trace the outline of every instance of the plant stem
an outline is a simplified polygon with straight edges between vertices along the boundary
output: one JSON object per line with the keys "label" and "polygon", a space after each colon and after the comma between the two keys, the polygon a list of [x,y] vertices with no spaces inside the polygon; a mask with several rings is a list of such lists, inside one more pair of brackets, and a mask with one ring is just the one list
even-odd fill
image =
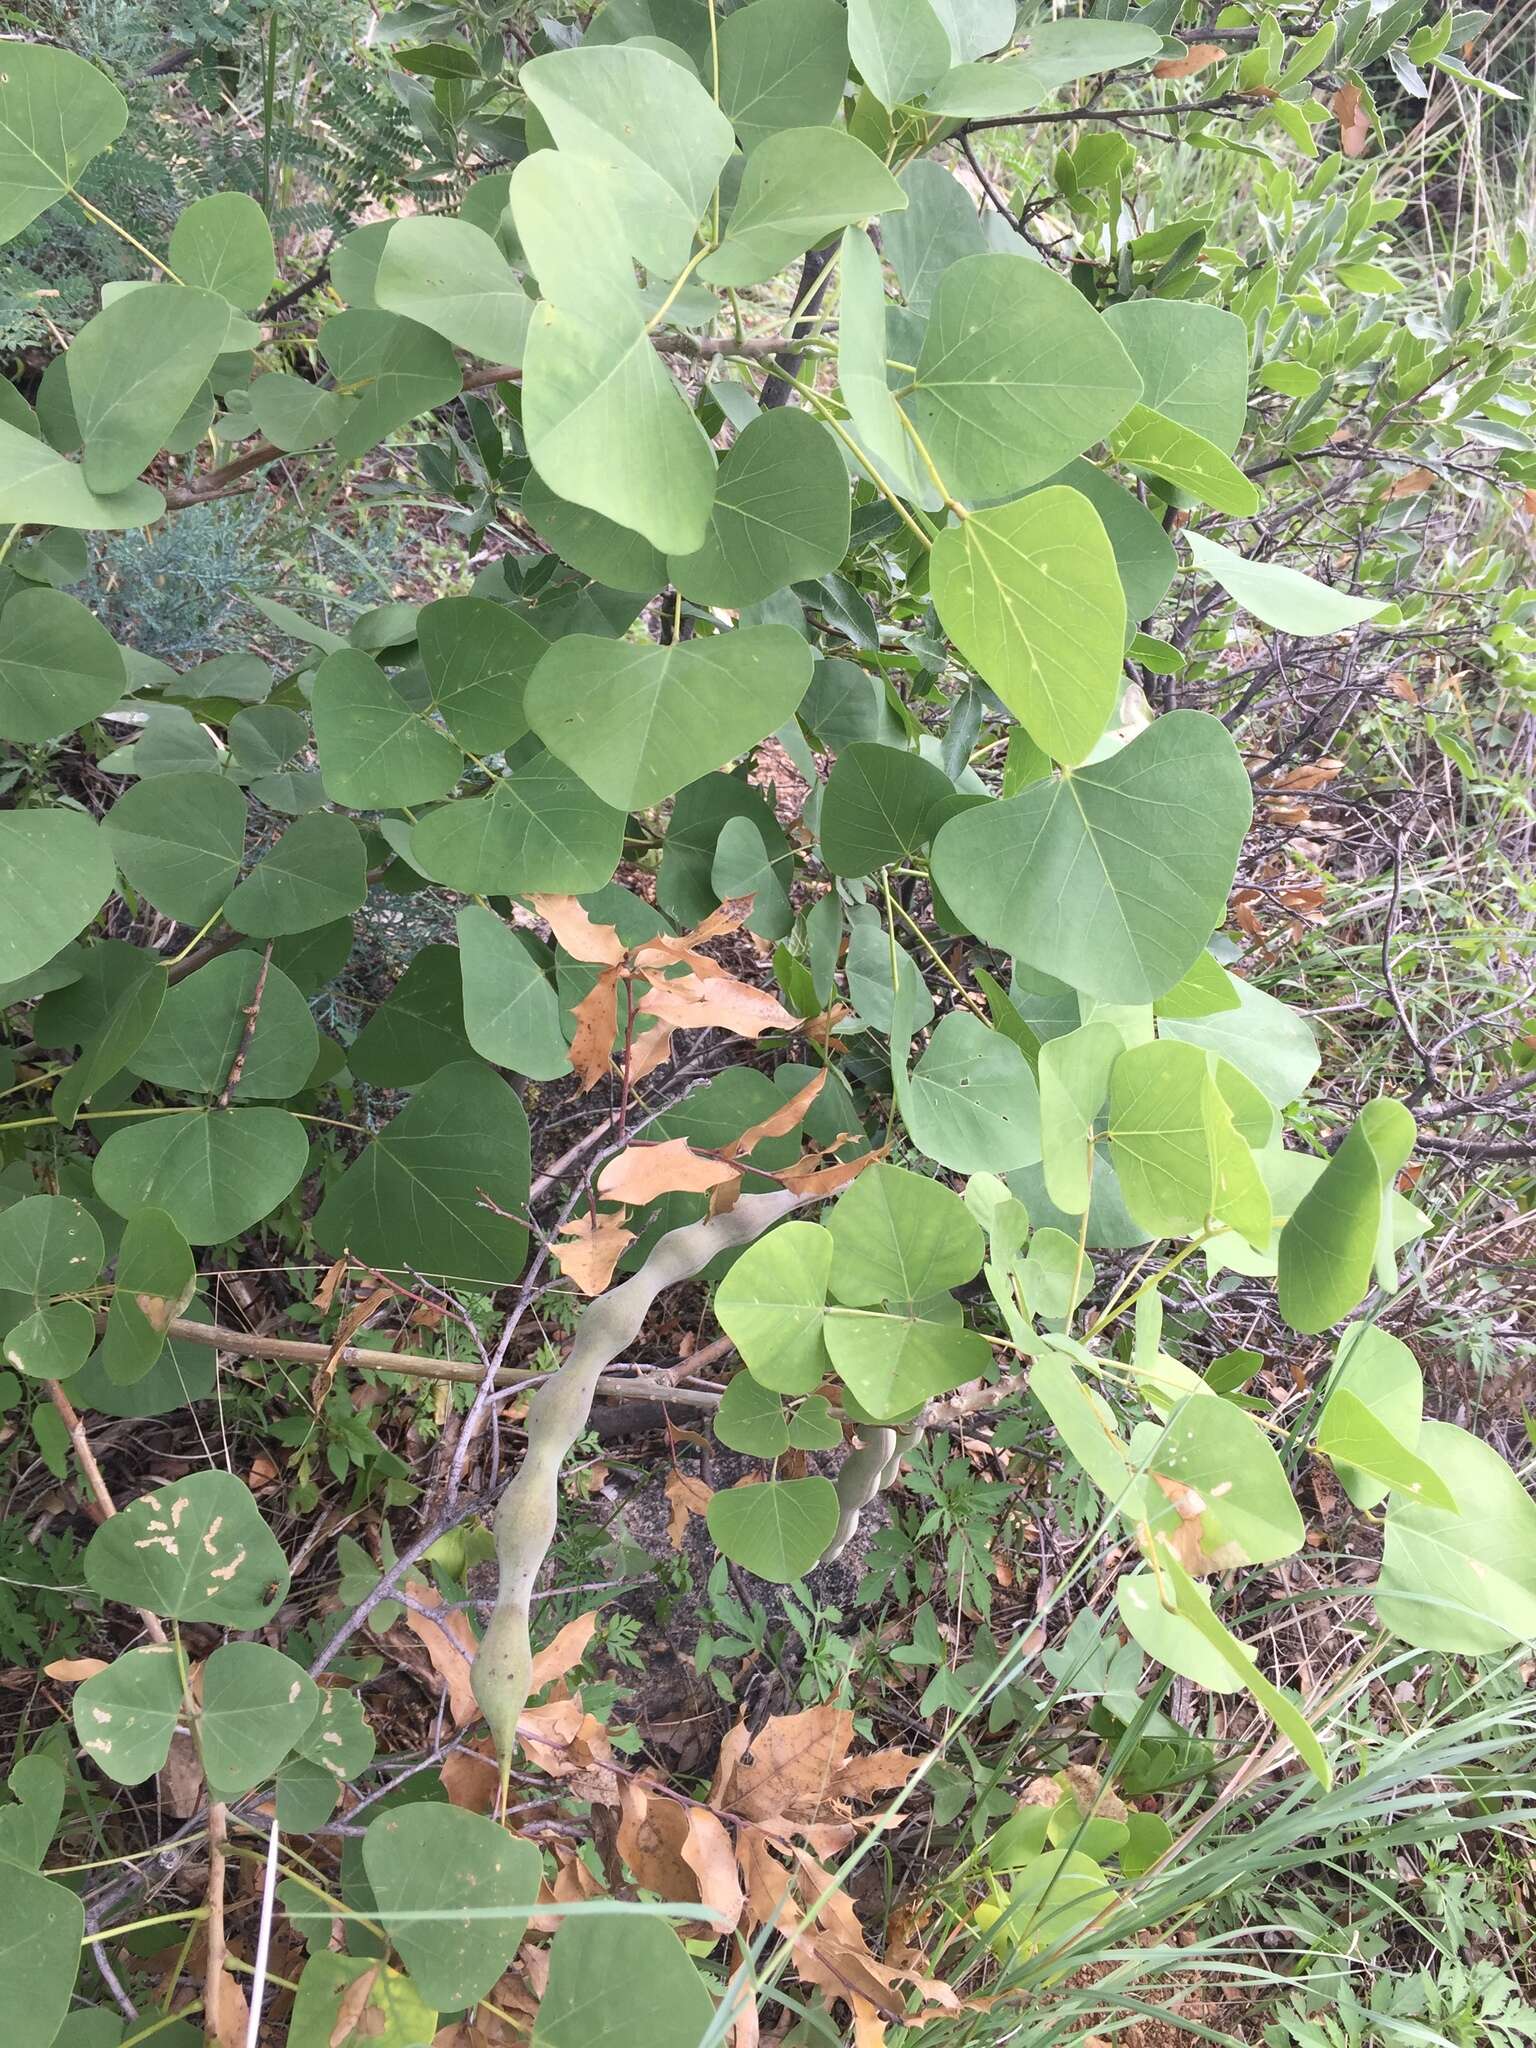
{"label": "plant stem", "polygon": [[928,449],[902,407],[897,403],[896,410],[904,430],[912,441],[921,460],[944,505],[963,521],[969,516],[967,509],[951,496]]}
{"label": "plant stem", "polygon": [[184,282],[164,261],[135,237],[131,232],[83,197],[77,190],[69,194],[88,216],[114,233],[132,247],[171,282],[180,285]]}
{"label": "plant stem", "polygon": [[222,904],[211,915],[181,950],[161,963],[168,969],[179,964],[188,957],[206,935],[221,919],[223,912]]}
{"label": "plant stem", "polygon": [[823,396],[797,375],[789,374],[781,368],[776,374],[802,395],[854,457],[871,481],[925,548],[931,548],[934,536],[925,530],[916,513],[908,509],[884,481],[870,458],[847,431]]}
{"label": "plant stem", "polygon": [[186,1921],[201,1922],[208,1912],[205,1905],[138,1919],[121,1925],[95,1930],[82,1937],[82,1946],[95,1942],[118,1938],[134,1932],[163,1925],[179,1924]]}
{"label": "plant stem", "polygon": [[1189,1241],[1155,1273],[1149,1276],[1130,1295],[1107,1306],[1085,1332],[1085,1340],[1096,1335],[1135,1306],[1137,1301],[1154,1289],[1215,1237],[1222,1234],[1222,1227],[1204,1231]]}
{"label": "plant stem", "polygon": [[263,210],[270,215],[272,202],[271,195],[272,144],[275,113],[275,84],[278,48],[278,12],[275,6],[269,16],[263,68],[262,197]]}
{"label": "plant stem", "polygon": [[147,2026],[125,2037],[120,2048],[138,2048],[170,2027],[190,2020],[203,2010],[202,2001],[195,2001],[174,2011],[165,2012]]}
{"label": "plant stem", "polygon": [[935,965],[971,1011],[985,1023],[991,1024],[984,1004],[978,996],[966,989],[943,959],[919,923],[898,899],[888,893],[887,903],[906,923],[932,959]]}
{"label": "plant stem", "polygon": [[646,324],[645,332],[649,335],[654,333],[681,293],[689,277],[699,264],[714,251],[714,239],[694,252],[676,278],[659,308]]}

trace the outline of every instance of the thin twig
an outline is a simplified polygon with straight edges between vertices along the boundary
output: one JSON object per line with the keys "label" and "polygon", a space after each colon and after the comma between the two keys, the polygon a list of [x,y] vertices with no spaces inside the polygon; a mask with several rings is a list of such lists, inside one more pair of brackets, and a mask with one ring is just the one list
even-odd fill
{"label": "thin twig", "polygon": [[301,301],[305,297],[329,283],[331,275],[330,263],[327,259],[307,278],[268,302],[256,316],[260,321],[269,323]]}
{"label": "thin twig", "polygon": [[1409,1017],[1396,983],[1391,955],[1394,940],[1397,934],[1401,904],[1405,831],[1399,828],[1393,843],[1391,896],[1387,911],[1380,951],[1381,969],[1386,992],[1400,1028],[1420,1065],[1423,1079],[1405,1100],[1410,1109],[1420,1098],[1438,1091],[1440,1083],[1433,1059],[1422,1043]]}
{"label": "thin twig", "polygon": [[[322,1342],[262,1336],[223,1326],[174,1317],[167,1327],[168,1341],[193,1343],[241,1356],[323,1366],[332,1361],[359,1369],[395,1373],[407,1377],[479,1386],[485,1374],[479,1364],[344,1345],[339,1352]],[[598,1386],[605,1398],[626,1400],[663,1398],[677,1405],[706,1409],[716,1407],[719,1396],[702,1389],[675,1388],[669,1380],[638,1372],[633,1380],[606,1374]],[[548,1375],[546,1370],[530,1367],[499,1367],[493,1391],[513,1391],[530,1388]],[[99,1314],[98,1327],[104,1326],[105,1315]]]}
{"label": "thin twig", "polygon": [[376,1584],[358,1605],[349,1611],[308,1666],[311,1677],[319,1678],[381,1603],[396,1597],[396,1590],[405,1573],[425,1556],[430,1547],[450,1530],[494,1506],[494,1501],[467,1495],[435,1517],[381,1574]]}
{"label": "thin twig", "polygon": [[92,1944],[91,1953],[98,1972],[119,2008],[130,2022],[139,2019],[138,2009],[109,1962],[103,1945],[98,1942]]}
{"label": "thin twig", "polygon": [[241,1036],[223,1086],[217,1098],[217,1108],[226,1109],[234,1092],[240,1083],[259,1019],[275,942],[269,938],[263,952],[250,1003],[244,1007],[244,1024]]}
{"label": "thin twig", "polygon": [[209,1868],[208,1874],[204,2005],[210,2039],[219,2039],[227,1952],[224,1907],[228,1811],[225,1803],[216,1801],[209,1806],[207,1829]]}
{"label": "thin twig", "polygon": [[[116,1515],[117,1509],[91,1448],[82,1422],[57,1380],[47,1380],[45,1384],[54,1407],[67,1430],[79,1467],[105,1521]],[[168,1643],[166,1631],[158,1617],[141,1608],[136,1610],[150,1639],[160,1645]]]}
{"label": "thin twig", "polygon": [[[278,459],[286,452],[264,439],[229,462],[185,484],[164,490],[166,510],[179,510],[222,497],[254,471]],[[727,356],[759,361],[769,359],[791,347],[791,338],[781,335],[741,340],[734,336],[700,337],[671,332],[660,332],[649,337],[658,352],[698,359]],[[460,395],[502,384],[521,383],[522,369],[506,365],[487,365],[464,372]]]}
{"label": "thin twig", "polygon": [[1140,106],[1121,109],[1073,108],[967,121],[964,133],[971,134],[988,130],[1093,121],[1121,127],[1146,119],[1176,118],[1195,113],[1225,111],[1255,103],[1249,95],[1225,93],[1203,100],[1167,106]]}

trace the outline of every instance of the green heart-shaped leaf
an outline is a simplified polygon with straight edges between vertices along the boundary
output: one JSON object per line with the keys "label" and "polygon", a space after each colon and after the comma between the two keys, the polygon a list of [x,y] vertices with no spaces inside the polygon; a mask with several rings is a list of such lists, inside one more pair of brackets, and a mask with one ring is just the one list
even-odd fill
{"label": "green heart-shaped leaf", "polygon": [[890,111],[924,94],[948,72],[953,54],[949,35],[935,8],[926,0],[850,0],[848,34],[849,53],[860,76],[881,105]]}
{"label": "green heart-shaped leaf", "polygon": [[129,1061],[134,1072],[164,1088],[216,1094],[223,1088],[243,1045],[245,1058],[231,1098],[237,1102],[288,1097],[303,1088],[314,1066],[320,1041],[306,1001],[284,972],[244,948],[218,957],[167,992],[154,1024]]}
{"label": "green heart-shaped leaf", "polygon": [[159,492],[137,481],[115,493],[99,493],[90,488],[80,467],[10,421],[0,420],[0,519],[92,531],[113,531],[150,524],[164,512],[164,501]]}
{"label": "green heart-shaped leaf", "polygon": [[1192,1572],[1205,1573],[1243,1565],[1268,1563],[1291,1555],[1302,1546],[1306,1534],[1282,1464],[1253,1417],[1229,1402],[1202,1393],[1180,1402],[1161,1432],[1147,1424],[1133,1436],[1132,1447],[1149,1473],[1144,1488],[1145,1518],[1153,1531],[1181,1542]]}
{"label": "green heart-shaped leaf", "polygon": [[66,1784],[63,1767],[55,1757],[38,1749],[19,1759],[5,1780],[15,1803],[0,1809],[0,1860],[34,1871],[38,1869],[51,1844],[62,1813]]}
{"label": "green heart-shaped leaf", "polygon": [[[315,1237],[335,1254],[347,1251],[382,1268],[421,1270],[453,1279],[500,1284],[515,1278],[523,1264],[528,1233],[516,1219],[527,1201],[530,1169],[527,1117],[511,1088],[487,1068],[468,1062],[442,1069],[425,1083],[331,1188],[314,1220]],[[486,1207],[487,1196],[506,1214]]]}
{"label": "green heart-shaped leaf", "polygon": [[878,1420],[903,1417],[929,1399],[981,1376],[990,1364],[991,1350],[983,1337],[960,1327],[947,1295],[934,1304],[911,1303],[902,1313],[879,1314],[830,1309],[824,1331],[826,1347],[838,1375],[866,1412]]}
{"label": "green heart-shaped leaf", "polygon": [[424,816],[411,833],[409,854],[425,874],[447,887],[478,895],[586,894],[610,880],[622,854],[624,812],[603,801],[571,767],[531,741],[485,794],[444,805]]}
{"label": "green heart-shaped leaf", "polygon": [[85,166],[119,137],[127,121],[127,101],[97,67],[51,44],[16,41],[6,48],[4,74],[0,82],[0,245],[10,241],[37,216],[73,190]]}
{"label": "green heart-shaped leaf", "polygon": [[1102,1019],[1049,1039],[1039,1050],[1039,1076],[1041,1149],[1046,1189],[1053,1204],[1069,1214],[1081,1214],[1089,1205],[1093,1171],[1093,1144],[1099,1116],[1108,1094],[1111,1071],[1125,1048],[1120,1031]]}
{"label": "green heart-shaped leaf", "polygon": [[1193,1017],[1178,1017],[1160,1012],[1159,1035],[1203,1046],[1223,1057],[1253,1081],[1277,1109],[1289,1105],[1304,1092],[1321,1062],[1314,1032],[1304,1016],[1243,978],[1234,977],[1221,970],[1222,980],[1235,1001],[1232,1009]]}
{"label": "green heart-shaped leaf", "polygon": [[68,2013],[86,1931],[83,1903],[68,1888],[10,1863],[0,1862],[0,1924],[7,1930],[0,1951],[0,1998],[7,2012],[7,2031],[15,2048],[52,2048]]}
{"label": "green heart-shaped leaf", "polygon": [[1035,1163],[1041,1156],[1040,1100],[1034,1074],[1019,1047],[972,1014],[957,1010],[942,1017],[910,1076],[903,1073],[897,1083],[898,1100],[909,1135],[925,1156],[957,1173],[1006,1172]]}
{"label": "green heart-shaped leaf", "polygon": [[707,1506],[706,1523],[711,1538],[724,1555],[758,1577],[782,1585],[800,1579],[825,1552],[835,1535],[839,1514],[836,1489],[827,1478],[813,1477],[798,1480],[745,1484],[714,1493]]}
{"label": "green heart-shaped leaf", "polygon": [[[1295,1696],[1275,1686],[1258,1668],[1250,1651],[1231,1634],[1203,1598],[1198,1584],[1164,1545],[1159,1563],[1180,1615],[1228,1667],[1239,1682],[1271,1717],[1280,1733],[1289,1740],[1325,1791],[1332,1785],[1332,1772],[1325,1750]],[[1213,1402],[1198,1405],[1226,1405]]]}
{"label": "green heart-shaped leaf", "polygon": [[443,1066],[468,1059],[473,1051],[464,1032],[463,989],[458,949],[450,945],[427,945],[415,954],[388,999],[375,1009],[348,1051],[348,1065],[358,1078],[380,1087],[409,1088],[424,1082]]}
{"label": "green heart-shaped leaf", "polygon": [[126,978],[122,990],[98,1028],[85,1041],[75,1066],[56,1083],[51,1102],[52,1111],[66,1128],[72,1125],[86,1099],[113,1080],[127,1066],[154,1026],[168,988],[164,961],[147,951],[139,956],[137,972]]}
{"label": "green heart-shaped leaf", "polygon": [[74,810],[31,809],[0,814],[0,983],[16,981],[47,964],[95,915],[113,888],[113,863],[107,840],[90,818]]}
{"label": "green heart-shaped leaf", "polygon": [[874,152],[845,131],[826,127],[792,128],[765,138],[751,153],[719,248],[702,262],[698,274],[709,283],[724,287],[753,285],[770,278],[805,250],[855,221],[900,211],[906,204],[906,195]]}
{"label": "green heart-shaped leaf", "polygon": [[834,1297],[848,1307],[921,1302],[971,1280],[982,1265],[983,1235],[960,1199],[935,1181],[903,1168],[881,1164],[869,1168],[842,1194],[827,1219],[834,1252],[827,1282]]}
{"label": "green heart-shaped leaf", "polygon": [[1162,483],[1176,485],[1215,509],[1237,517],[1251,517],[1262,503],[1257,486],[1217,447],[1197,431],[1167,417],[1148,406],[1137,404],[1128,411],[1112,438],[1111,446],[1116,459],[1143,471]]}
{"label": "green heart-shaped leaf", "polygon": [[1452,1425],[1428,1421],[1420,1431],[1417,1452],[1455,1496],[1457,1512],[1399,1497],[1390,1506],[1375,1605],[1381,1624],[1414,1647],[1472,1656],[1490,1656],[1536,1637],[1536,1503],[1497,1450]]}
{"label": "green heart-shaped leaf", "polygon": [[706,1985],[675,1932],[661,1920],[631,1915],[603,1919],[569,1918],[562,1920],[549,1951],[549,1974],[534,2027],[534,2048],[615,2048],[619,2039],[634,2032],[624,2013],[645,2013],[645,2048],[695,2048],[714,2025],[714,2006]]}
{"label": "green heart-shaped leaf", "polygon": [[167,283],[141,285],[106,304],[77,334],[64,359],[77,426],[84,445],[83,469],[86,482],[93,491],[108,493],[126,490],[167,442],[201,390],[224,345],[231,317],[229,303],[218,294]]}
{"label": "green heart-shaped leaf", "polygon": [[[911,502],[932,510],[942,502],[930,477],[920,464],[902,412],[889,383],[886,365],[892,351],[888,343],[888,310],[879,255],[863,231],[848,229],[840,246],[841,299],[837,356],[839,383],[859,442],[894,489]],[[958,488],[946,477],[950,490]]]}
{"label": "green heart-shaped leaf", "polygon": [[[439,2014],[429,2007],[407,1975],[366,1955],[348,1956],[321,1949],[309,1956],[300,1974],[288,2034],[288,2048],[327,2048],[338,2035],[349,2045],[366,2041],[369,2048],[419,2048],[439,2032]],[[298,1911],[289,1916],[302,1925]]]}
{"label": "green heart-shaped leaf", "polygon": [[133,1385],[143,1379],[160,1359],[170,1321],[185,1312],[196,1286],[195,1264],[185,1238],[163,1210],[143,1207],[128,1219],[118,1251],[107,1322],[98,1357],[104,1373],[115,1386]]}
{"label": "green heart-shaped leaf", "polygon": [[407,317],[433,330],[453,344],[496,364],[519,365],[533,304],[491,236],[466,220],[420,215],[395,221],[390,227],[373,281],[374,298],[379,308]]}
{"label": "green heart-shaped leaf", "polygon": [[790,718],[809,684],[812,662],[805,640],[785,626],[750,627],[667,646],[638,646],[577,633],[555,643],[541,661],[527,690],[528,721],[550,751],[571,767],[605,802],[621,810],[649,806],[754,745]]}
{"label": "green heart-shaped leaf", "polygon": [[847,15],[833,0],[753,0],[720,20],[717,35],[720,81],[719,104],[730,118],[743,149],[749,152],[768,136],[786,129],[825,125],[837,118],[848,73]]}
{"label": "green heart-shaped leaf", "polygon": [[1158,719],[1127,746],[1105,760],[1028,787],[1016,798],[956,815],[935,835],[932,873],[948,905],[974,932],[1043,972],[1111,1002],[1144,1003],[1172,987],[1189,968],[1222,918],[1253,805],[1247,774],[1225,727],[1205,713],[1175,712]]}
{"label": "green heart-shaped leaf", "polygon": [[367,654],[350,649],[327,656],[315,674],[312,696],[315,736],[327,796],[355,810],[415,805],[442,796],[455,786],[465,764],[459,745],[403,696],[392,679]]}
{"label": "green heart-shaped leaf", "polygon": [[91,1287],[105,1262],[105,1247],[99,1225],[80,1203],[67,1197],[40,1195],[26,1197],[0,1212],[0,1289],[39,1301],[53,1295],[81,1293]]}
{"label": "green heart-shaped leaf", "polygon": [[6,1333],[0,1349],[7,1364],[30,1378],[60,1380],[75,1374],[86,1362],[94,1345],[96,1332],[94,1315],[88,1306],[73,1300],[41,1306]]}
{"label": "green heart-shaped leaf", "polygon": [[548,642],[530,622],[505,606],[480,598],[446,598],[421,608],[415,623],[421,661],[431,689],[433,705],[460,746],[481,755],[505,751],[527,734],[523,705],[525,686]]}
{"label": "green heart-shaped leaf", "polygon": [[216,775],[195,773],[148,778],[126,791],[107,816],[104,827],[115,859],[126,879],[162,914],[198,926],[223,903],[238,879],[245,843],[247,803],[237,786]]}
{"label": "green heart-shaped leaf", "polygon": [[735,142],[730,125],[697,78],[662,54],[644,48],[587,46],[542,55],[521,66],[517,81],[549,128],[560,153],[579,153],[591,162],[619,213],[631,255],[660,278],[674,278],[689,260],[695,231]]}
{"label": "green heart-shaped leaf", "polygon": [[964,258],[947,269],[938,285],[907,405],[910,418],[949,492],[962,499],[1002,497],[1044,480],[1113,430],[1140,397],[1140,379],[1114,332],[1067,280],[1041,264],[990,254]]}
{"label": "green heart-shaped leaf", "polygon": [[363,1861],[381,1919],[420,1994],[440,2011],[472,2006],[492,1989],[516,1953],[539,1890],[541,1864],[537,1849],[485,1817],[452,1806],[422,1802],[380,1815],[370,1823],[363,1841]]}
{"label": "green heart-shaped leaf", "polygon": [[863,876],[906,857],[930,837],[955,793],[954,786],[938,767],[914,754],[879,744],[858,741],[840,750],[823,795],[820,819],[823,859],[832,874]]}
{"label": "green heart-shaped leaf", "polygon": [[1108,307],[1104,319],[1124,346],[1142,381],[1141,405],[1200,435],[1226,456],[1235,449],[1245,422],[1248,378],[1249,337],[1243,321],[1234,314],[1200,301],[1147,297]]}
{"label": "green heart-shaped leaf", "polygon": [[748,1247],[732,1265],[715,1292],[715,1314],[758,1383],[779,1393],[802,1394],[814,1390],[828,1374],[829,1364],[821,1333],[834,1247],[830,1234],[820,1224],[787,1221]]}
{"label": "green heart-shaped leaf", "polygon": [[747,1456],[772,1460],[790,1447],[790,1436],[782,1399],[749,1371],[737,1373],[727,1386],[711,1423],[717,1438],[726,1447]]}
{"label": "green heart-shaped leaf", "polygon": [[341,462],[356,462],[388,434],[428,410],[457,396],[461,386],[460,370],[449,343],[416,322],[380,311],[348,310],[327,320],[320,330],[319,348],[333,375],[337,392],[350,402],[347,416],[336,436],[336,453]]}
{"label": "green heart-shaped leaf", "polygon": [[1455,1514],[1458,1504],[1441,1476],[1394,1435],[1358,1397],[1346,1387],[1334,1389],[1318,1422],[1317,1449],[1340,1468],[1362,1474],[1428,1507]]}
{"label": "green heart-shaped leaf", "polygon": [[1283,632],[1300,635],[1325,635],[1346,631],[1380,614],[1387,602],[1361,598],[1320,583],[1285,564],[1253,562],[1191,530],[1185,536],[1195,562],[1253,616]]}
{"label": "green heart-shaped leaf", "polygon": [[[1242,1690],[1245,1682],[1224,1650],[1215,1647],[1195,1624],[1174,1606],[1164,1606],[1159,1578],[1149,1570],[1124,1574],[1116,1583],[1116,1599],[1120,1618],[1136,1643],[1153,1659],[1208,1691],[1226,1693]],[[1192,1598],[1210,1607],[1210,1591],[1196,1580]]]}
{"label": "green heart-shaped leaf", "polygon": [[1005,118],[1032,110],[1066,85],[1101,72],[1149,60],[1159,54],[1163,44],[1156,30],[1130,21],[1072,17],[1035,19],[1020,37],[1020,52],[994,64],[958,63],[926,98],[925,111],[983,119]]}
{"label": "green heart-shaped leaf", "polygon": [[236,930],[260,940],[308,931],[350,914],[361,906],[366,896],[366,857],[362,838],[352,820],[333,812],[317,812],[297,819],[251,871],[227,902],[226,915]]}
{"label": "green heart-shaped leaf", "polygon": [[115,1132],[102,1147],[93,1170],[95,1191],[102,1200],[126,1218],[145,1206],[161,1208],[191,1245],[210,1245],[231,1239],[268,1215],[296,1184],[307,1164],[309,1148],[303,1125],[284,1109],[245,1108],[153,1117]]}
{"label": "green heart-shaped leaf", "polygon": [[336,438],[347,416],[347,401],[334,392],[300,377],[278,372],[266,372],[255,379],[250,388],[251,412],[263,437],[285,452],[299,452]]}
{"label": "green heart-shaped leaf", "polygon": [[813,1394],[797,1404],[788,1421],[787,1430],[789,1446],[798,1450],[829,1450],[841,1446],[843,1435],[840,1421],[826,1398],[819,1394]]}
{"label": "green heart-shaped leaf", "polygon": [[699,551],[667,558],[664,572],[684,595],[702,604],[738,609],[765,599],[788,584],[814,578],[838,566],[849,549],[851,495],[846,465],[829,431],[806,412],[782,407],[756,416],[739,435],[721,462],[707,536]]}
{"label": "green heart-shaped leaf", "polygon": [[1279,1248],[1279,1304],[1287,1324],[1305,1334],[1313,1334],[1338,1321],[1364,1297],[1374,1269],[1384,1285],[1395,1284],[1390,1237],[1390,1204],[1395,1178],[1411,1152],[1416,1133],[1413,1118],[1400,1102],[1383,1096],[1367,1104],[1317,1180],[1299,1202],[1281,1233]]}
{"label": "green heart-shaped leaf", "polygon": [[715,457],[705,434],[651,344],[638,303],[625,293],[596,295],[579,309],[540,302],[532,318],[523,378],[523,423],[531,459],[541,476],[558,495],[635,531],[660,551],[690,552],[704,545],[715,482]]}
{"label": "green heart-shaped leaf", "polygon": [[280,1826],[293,1832],[312,1832],[329,1818],[345,1786],[365,1770],[375,1754],[375,1739],[357,1692],[331,1686],[321,1688],[319,1710],[277,1771],[278,1814]]}
{"label": "green heart-shaped leaf", "polygon": [[[1416,1450],[1421,1430],[1424,1389],[1423,1375],[1411,1350],[1399,1339],[1372,1322],[1352,1324],[1341,1333],[1327,1386],[1330,1403],[1335,1393],[1348,1390],[1372,1414],[1377,1424],[1403,1446]],[[1335,1462],[1336,1473],[1353,1505],[1363,1510],[1375,1509],[1386,1499],[1391,1484],[1385,1477],[1371,1477],[1344,1460]]]}
{"label": "green heart-shaped leaf", "polygon": [[56,590],[41,588],[19,590],[0,612],[0,738],[36,744],[78,729],[115,705],[128,690],[122,654],[111,637],[82,604]]}
{"label": "green heart-shaped leaf", "polygon": [[219,294],[236,308],[248,311],[260,305],[272,289],[277,270],[272,232],[260,205],[243,191],[215,192],[188,205],[177,218],[168,252],[170,267],[184,284]]}
{"label": "green heart-shaped leaf", "polygon": [[1069,766],[1081,763],[1093,749],[1118,702],[1126,621],[1124,592],[1113,549],[1095,507],[1080,492],[1053,485],[1008,505],[973,515],[939,535],[931,556],[932,585],[941,623],[960,651],[1052,758]]}
{"label": "green heart-shaped leaf", "polygon": [[466,906],[456,914],[462,976],[465,1031],[474,1050],[497,1065],[536,1080],[553,1080],[569,1073],[568,1047],[561,1027],[560,1008],[554,985],[530,949],[526,938],[486,907]]}

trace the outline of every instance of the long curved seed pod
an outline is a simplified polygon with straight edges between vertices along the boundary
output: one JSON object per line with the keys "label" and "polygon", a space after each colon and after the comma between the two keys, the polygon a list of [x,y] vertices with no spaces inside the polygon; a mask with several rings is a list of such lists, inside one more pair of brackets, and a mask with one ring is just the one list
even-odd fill
{"label": "long curved seed pod", "polygon": [[839,1557],[857,1529],[862,1510],[881,1491],[887,1466],[896,1453],[897,1433],[894,1428],[860,1425],[860,1442],[848,1455],[838,1473],[836,1487],[841,1515],[832,1541],[820,1562],[829,1562]]}
{"label": "long curved seed pod", "polygon": [[820,1561],[829,1562],[840,1556],[857,1529],[864,1507],[895,1483],[902,1459],[920,1442],[925,1432],[921,1422],[900,1430],[890,1427],[860,1427],[860,1443],[847,1457],[836,1479],[841,1514],[832,1543]]}
{"label": "long curved seed pod", "polygon": [[926,1432],[922,1422],[916,1422],[905,1429],[897,1432],[896,1443],[882,1473],[879,1491],[889,1490],[896,1482],[902,1460],[910,1454],[922,1440]]}
{"label": "long curved seed pod", "polygon": [[556,1534],[559,1476],[566,1455],[587,1425],[598,1377],[635,1341],[659,1292],[697,1275],[720,1251],[747,1245],[807,1198],[786,1192],[742,1197],[731,1212],[671,1231],[661,1239],[633,1277],[591,1303],[582,1313],[566,1364],[532,1394],[525,1424],[527,1447],[518,1470],[502,1497],[494,1521],[499,1579],[497,1598],[472,1669],[473,1690],[490,1728],[501,1766],[503,1807],[519,1719],[529,1696],[532,1663],[528,1617],[534,1584]]}

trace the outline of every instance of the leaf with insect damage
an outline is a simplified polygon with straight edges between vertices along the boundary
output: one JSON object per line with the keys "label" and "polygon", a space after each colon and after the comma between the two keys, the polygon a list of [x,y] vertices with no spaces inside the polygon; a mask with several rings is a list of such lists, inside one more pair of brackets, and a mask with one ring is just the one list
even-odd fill
{"label": "leaf with insect damage", "polygon": [[235,1630],[257,1629],[272,1615],[287,1591],[289,1576],[286,1560],[245,1484],[228,1473],[210,1469],[158,1487],[130,1504],[96,1531],[83,1556],[86,1582],[103,1597],[172,1619],[210,1621]]}

